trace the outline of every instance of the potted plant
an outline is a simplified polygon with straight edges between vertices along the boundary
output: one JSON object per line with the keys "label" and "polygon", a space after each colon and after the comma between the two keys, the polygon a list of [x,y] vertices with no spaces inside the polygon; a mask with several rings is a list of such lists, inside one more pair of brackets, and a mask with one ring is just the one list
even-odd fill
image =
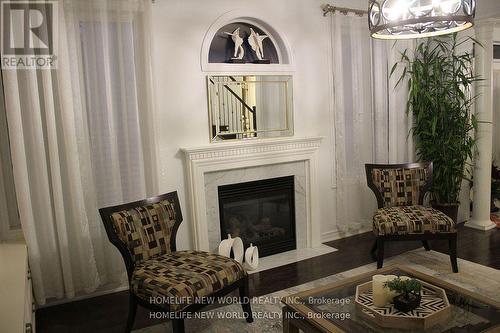
{"label": "potted plant", "polygon": [[421,299],[421,294],[422,284],[418,280],[414,279],[402,279],[399,277],[385,283],[385,286],[389,289],[399,294],[393,298],[394,307],[398,310],[402,312],[407,312],[411,311],[415,309],[420,305]]}
{"label": "potted plant", "polygon": [[500,167],[498,167],[494,164],[492,164],[492,171],[491,192],[491,213],[495,213],[499,211],[499,207],[496,207],[495,202],[496,200],[500,200]]}
{"label": "potted plant", "polygon": [[476,96],[471,92],[473,83],[479,80],[472,71],[473,56],[471,52],[460,52],[459,47],[472,38],[457,39],[457,34],[420,40],[413,51],[405,50],[402,54],[400,61],[393,66],[391,72],[392,76],[399,65],[404,66],[396,86],[406,78],[409,84],[409,95],[407,105],[407,112],[412,114],[414,123],[411,132],[415,139],[415,147],[417,155],[420,160],[433,162],[433,182],[431,190],[431,200],[434,207],[442,211],[457,222],[457,217],[462,180],[467,179],[470,174],[475,141],[472,135],[477,126],[477,121],[471,111],[471,107]]}

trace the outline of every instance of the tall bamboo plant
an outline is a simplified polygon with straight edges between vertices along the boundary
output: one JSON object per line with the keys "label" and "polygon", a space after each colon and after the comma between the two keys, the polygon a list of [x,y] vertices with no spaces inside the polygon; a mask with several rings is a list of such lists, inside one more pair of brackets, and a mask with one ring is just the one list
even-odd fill
{"label": "tall bamboo plant", "polygon": [[432,194],[435,201],[440,204],[454,204],[458,203],[462,180],[468,177],[475,144],[475,140],[472,135],[477,126],[476,119],[470,110],[476,96],[472,93],[472,84],[480,79],[473,74],[473,55],[468,52],[460,52],[459,47],[473,38],[457,38],[457,33],[444,37],[439,37],[419,40],[413,52],[409,50],[404,51],[399,62],[395,64],[391,71],[392,76],[398,66],[404,66],[396,86],[404,80],[408,80],[409,86],[409,94],[407,106],[408,112],[413,114],[414,124],[411,132],[415,139],[415,147],[418,158],[423,161],[434,161]]}

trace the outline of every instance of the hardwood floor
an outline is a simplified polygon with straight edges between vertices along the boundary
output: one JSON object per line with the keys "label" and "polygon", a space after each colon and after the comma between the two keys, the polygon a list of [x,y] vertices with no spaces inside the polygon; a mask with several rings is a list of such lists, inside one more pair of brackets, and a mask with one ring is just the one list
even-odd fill
{"label": "hardwood floor", "polygon": [[[370,251],[374,238],[371,232],[362,234],[326,243],[327,245],[337,248],[336,252],[250,275],[250,293],[254,296],[259,296],[355,268],[372,262]],[[51,333],[82,332],[105,333],[122,332],[128,312],[128,296],[126,291],[112,294],[45,308],[38,310],[36,316],[38,333]],[[467,260],[500,270],[500,231],[495,229],[487,232],[483,232],[464,227],[460,225],[458,235],[458,257]],[[388,258],[422,246],[420,242],[394,242],[386,245],[385,257]],[[140,328],[157,324],[163,321],[149,319],[149,312],[139,307],[134,328]],[[431,241],[431,249],[448,254],[447,242]]]}

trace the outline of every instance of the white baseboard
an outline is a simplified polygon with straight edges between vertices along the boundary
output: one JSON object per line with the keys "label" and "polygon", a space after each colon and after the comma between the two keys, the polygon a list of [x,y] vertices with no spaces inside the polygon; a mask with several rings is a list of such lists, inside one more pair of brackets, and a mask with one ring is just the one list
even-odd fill
{"label": "white baseboard", "polygon": [[358,229],[354,230],[343,231],[335,230],[329,231],[322,233],[321,238],[321,242],[323,243],[343,238],[356,235],[363,233],[368,232],[372,230],[372,226],[370,225],[371,226],[362,227]]}

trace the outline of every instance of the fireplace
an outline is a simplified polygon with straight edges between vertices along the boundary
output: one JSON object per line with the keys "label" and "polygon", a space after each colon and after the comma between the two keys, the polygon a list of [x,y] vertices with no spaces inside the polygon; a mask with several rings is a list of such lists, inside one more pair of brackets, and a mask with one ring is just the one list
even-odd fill
{"label": "fireplace", "polygon": [[233,237],[241,237],[246,248],[251,243],[259,248],[259,253],[261,257],[296,249],[295,214],[295,201],[294,176],[282,177],[228,185],[218,186],[219,205],[221,238],[226,238],[229,233]]}

